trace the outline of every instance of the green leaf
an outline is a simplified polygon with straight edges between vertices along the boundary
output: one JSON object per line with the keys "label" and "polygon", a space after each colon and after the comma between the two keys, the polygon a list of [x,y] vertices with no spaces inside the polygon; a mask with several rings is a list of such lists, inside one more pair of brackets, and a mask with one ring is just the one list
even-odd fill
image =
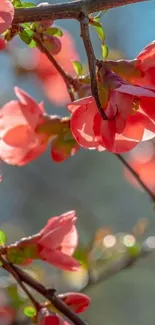
{"label": "green leaf", "polygon": [[109,10],[107,9],[102,11],[101,11],[93,18],[95,21],[99,21],[102,16]]}
{"label": "green leaf", "polygon": [[11,301],[11,305],[14,309],[19,310],[20,307],[24,304],[25,300],[28,300],[23,298],[23,297],[21,298],[19,294],[18,289],[16,284],[12,284],[7,287],[7,291],[9,298]]}
{"label": "green leaf", "polygon": [[82,247],[78,247],[75,252],[74,254],[74,258],[78,261],[82,263],[80,264],[84,264],[82,265],[86,267],[88,266],[88,252],[86,248]]}
{"label": "green leaf", "polygon": [[18,8],[22,6],[22,5],[20,0],[16,0],[13,2],[13,6],[16,8]]}
{"label": "green leaf", "polygon": [[29,48],[33,48],[37,47],[36,41],[32,39],[28,46]]}
{"label": "green leaf", "polygon": [[99,37],[103,42],[105,38],[105,33],[103,28],[100,22],[93,20],[91,20],[90,23],[95,29]]}
{"label": "green leaf", "polygon": [[82,75],[83,71],[83,67],[81,63],[77,61],[73,61],[73,63],[72,61],[74,69],[78,76],[81,75]]}
{"label": "green leaf", "polygon": [[47,28],[46,33],[47,34],[52,36],[56,36],[61,37],[63,36],[63,33],[61,29],[53,27],[49,28]]}
{"label": "green leaf", "polygon": [[1,246],[5,244],[7,239],[6,235],[1,229],[0,232],[0,244]]}
{"label": "green leaf", "polygon": [[23,31],[19,33],[19,35],[22,41],[23,41],[27,44],[30,44],[32,40],[34,33],[33,31],[29,29],[27,29],[23,30]]}
{"label": "green leaf", "polygon": [[36,309],[32,306],[28,306],[24,308],[24,314],[28,317],[33,318],[36,314]]}
{"label": "green leaf", "polygon": [[[18,8],[20,7],[23,8],[33,7],[37,6],[33,3],[26,2],[22,2],[19,6],[18,4]],[[18,0],[16,1],[19,2]]]}
{"label": "green leaf", "polygon": [[104,57],[105,61],[107,57],[109,52],[108,46],[106,44],[102,44],[101,47],[103,59]]}

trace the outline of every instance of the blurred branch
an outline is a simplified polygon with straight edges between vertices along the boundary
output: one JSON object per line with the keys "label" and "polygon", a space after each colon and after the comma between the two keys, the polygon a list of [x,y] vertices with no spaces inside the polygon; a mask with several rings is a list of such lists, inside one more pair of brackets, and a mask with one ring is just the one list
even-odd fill
{"label": "blurred branch", "polygon": [[99,283],[107,280],[118,273],[131,267],[135,265],[135,263],[139,261],[142,257],[143,258],[147,257],[151,253],[155,251],[155,245],[152,247],[148,246],[147,241],[147,240],[143,243],[140,253],[135,256],[130,255],[129,253],[124,256],[118,260],[114,262],[104,271],[103,270],[103,275],[96,280],[93,279],[93,275],[92,277],[90,273],[90,279],[87,285],[80,291],[84,292],[88,289]]}
{"label": "blurred branch", "polygon": [[152,200],[154,204],[155,202],[155,195],[147,186],[141,179],[137,172],[136,172],[124,158],[123,156],[119,154],[115,154],[115,155],[119,160],[128,170],[134,177],[140,185],[149,196],[151,200]]}
{"label": "blurred branch", "polygon": [[43,296],[53,304],[57,309],[60,312],[66,317],[73,323],[76,325],[86,325],[84,321],[81,319],[69,309],[65,303],[57,296],[56,295],[56,290],[54,289],[49,289],[45,287],[25,272],[5,259],[1,257],[1,262],[2,260],[3,265],[2,267],[11,274],[15,278],[16,276],[16,279],[20,285],[20,287],[23,282]]}
{"label": "blurred branch", "polygon": [[117,7],[129,4],[138,3],[136,2],[152,1],[150,0],[77,0],[73,1],[69,2],[48,5],[44,5],[39,7],[21,8],[15,10],[14,22],[15,24],[19,23],[30,22],[45,20],[70,19],[78,19],[81,12],[83,11],[87,11],[87,13],[91,13],[99,11]]}

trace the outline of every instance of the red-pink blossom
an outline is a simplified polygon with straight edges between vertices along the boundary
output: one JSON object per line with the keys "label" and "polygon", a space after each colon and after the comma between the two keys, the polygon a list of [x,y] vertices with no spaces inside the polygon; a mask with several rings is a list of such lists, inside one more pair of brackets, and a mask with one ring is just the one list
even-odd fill
{"label": "red-pink blossom", "polygon": [[[69,96],[67,90],[66,85],[63,79],[59,73],[53,65],[49,60],[46,55],[35,49],[34,54],[36,58],[36,62],[38,59],[38,65],[36,66],[35,71],[40,80],[41,80],[43,89],[46,95],[49,99],[52,102],[56,105],[63,105],[69,101]],[[75,72],[73,67],[72,60],[74,61],[79,59],[78,55],[76,51],[74,42],[71,36],[67,31],[63,30],[63,35],[60,39],[61,45],[61,51],[58,52],[58,54],[54,55],[55,58],[62,68],[71,75],[74,76]]]}
{"label": "red-pink blossom", "polygon": [[11,25],[14,15],[14,8],[10,1],[8,0],[1,0],[0,3],[0,34],[2,34],[7,29],[9,29],[7,28]]}
{"label": "red-pink blossom", "polygon": [[7,325],[11,325],[13,322],[15,318],[15,310],[9,306],[2,305],[1,307],[0,305],[0,324]]}
{"label": "red-pink blossom", "polygon": [[46,308],[42,308],[39,312],[37,316],[37,324],[40,325],[70,325],[65,321],[64,321],[62,317],[56,313],[54,313],[50,311]]}
{"label": "red-pink blossom", "polygon": [[155,112],[154,108],[155,104],[155,92],[142,88],[123,83],[118,88],[110,89],[108,101],[105,110],[108,120],[103,120],[103,119],[98,111],[94,98],[90,97],[78,100],[67,105],[68,108],[71,113],[71,123],[70,123],[72,132],[77,142],[82,146],[88,148],[93,148],[102,150],[102,148],[112,152],[119,153],[128,151],[132,149],[140,142],[154,137],[155,129]]}
{"label": "red-pink blossom", "polygon": [[78,242],[78,236],[77,231],[75,225],[76,220],[76,216],[75,211],[70,211],[65,213],[58,217],[52,217],[41,231],[40,236],[37,242],[39,258],[49,263],[54,265],[59,268],[66,270],[76,270],[80,265],[72,256],[77,246]]}
{"label": "red-pink blossom", "polygon": [[[14,15],[14,8],[10,1],[8,0],[1,0],[0,5],[0,34],[4,33],[9,27],[11,25]],[[0,38],[0,50],[3,50],[5,47],[5,40],[2,38]]]}
{"label": "red-pink blossom", "polygon": [[19,100],[14,100],[9,102],[3,106],[0,110],[0,159],[9,164],[21,166],[28,163],[34,159],[38,157],[46,150],[47,146],[47,142],[48,138],[46,134],[40,133],[36,133],[36,128],[45,121],[43,105],[38,103],[29,95],[18,87],[15,87],[15,93]]}
{"label": "red-pink blossom", "polygon": [[78,235],[77,230],[75,225],[76,221],[76,215],[75,211],[69,211],[57,217],[52,217],[47,223],[43,229],[38,233],[32,236],[24,238],[17,242],[8,246],[7,253],[7,257],[10,262],[17,264],[25,265],[30,263],[36,259],[40,259],[59,268],[64,270],[73,271],[78,269],[81,264],[72,257],[72,256],[78,244]]}
{"label": "red-pink blossom", "polygon": [[155,90],[155,41],[153,41],[144,48],[138,55],[134,60],[124,60],[112,61],[110,60],[105,62],[106,66],[121,77],[126,80],[131,84],[141,86],[150,89]]}
{"label": "red-pink blossom", "polygon": [[68,292],[70,293],[67,293],[59,295],[59,299],[60,297],[66,305],[74,311],[72,312],[79,313],[83,312],[89,307],[90,303],[90,299],[87,295],[80,293]]}

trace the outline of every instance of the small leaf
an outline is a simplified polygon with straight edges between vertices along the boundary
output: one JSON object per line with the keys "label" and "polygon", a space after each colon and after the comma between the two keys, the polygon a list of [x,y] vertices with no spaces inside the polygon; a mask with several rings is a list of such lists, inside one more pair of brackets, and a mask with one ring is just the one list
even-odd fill
{"label": "small leaf", "polygon": [[20,8],[18,7],[26,8],[30,7],[34,7],[37,6],[33,3],[26,2],[22,2],[20,6],[17,7]]}
{"label": "small leaf", "polygon": [[24,314],[28,317],[33,318],[36,314],[36,309],[32,306],[28,306],[24,308]]}
{"label": "small leaf", "polygon": [[107,57],[109,52],[108,46],[106,44],[102,44],[101,47],[103,59],[104,57],[105,61]]}
{"label": "small leaf", "polygon": [[23,304],[25,300],[23,297],[20,297],[17,285],[15,284],[10,284],[10,285],[6,287],[7,291],[7,293],[11,302],[11,305],[14,309],[19,310],[19,309]]}
{"label": "small leaf", "polygon": [[30,44],[32,40],[34,33],[33,31],[29,29],[27,29],[23,30],[23,31],[19,33],[19,35],[22,41],[23,41],[27,44]]}
{"label": "small leaf", "polygon": [[37,47],[36,41],[32,39],[30,43],[28,45],[29,48],[33,48]]}
{"label": "small leaf", "polygon": [[80,262],[81,262],[82,265],[86,267],[88,266],[88,249],[87,249],[83,247],[78,247],[78,250],[77,248],[74,254],[74,258]]}
{"label": "small leaf", "polygon": [[17,8],[21,7],[22,5],[20,0],[15,0],[13,3],[14,7]]}
{"label": "small leaf", "polygon": [[78,76],[81,75],[82,75],[83,71],[83,67],[81,63],[77,61],[73,61],[73,65],[74,69]]}
{"label": "small leaf", "polygon": [[5,244],[7,239],[6,235],[1,229],[0,232],[0,244],[1,246]]}
{"label": "small leaf", "polygon": [[100,22],[93,20],[91,20],[90,23],[95,29],[99,37],[103,42],[105,38],[105,36],[104,30]]}
{"label": "small leaf", "polygon": [[0,260],[0,266],[1,268],[3,264]]}
{"label": "small leaf", "polygon": [[101,11],[93,18],[95,21],[99,21],[102,16],[109,10],[107,9],[102,11]]}
{"label": "small leaf", "polygon": [[53,36],[57,36],[62,37],[63,35],[63,33],[61,29],[53,27],[49,28],[47,28],[46,33],[49,35]]}

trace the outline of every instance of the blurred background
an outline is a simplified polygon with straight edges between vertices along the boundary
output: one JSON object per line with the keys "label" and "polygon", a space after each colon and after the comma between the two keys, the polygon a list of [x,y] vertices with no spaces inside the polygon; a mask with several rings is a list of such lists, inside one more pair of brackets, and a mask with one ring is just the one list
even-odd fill
{"label": "blurred background", "polygon": [[[126,181],[123,169],[116,157],[106,152],[101,153],[93,151],[87,151],[81,149],[79,153],[62,163],[57,164],[52,161],[48,151],[37,160],[24,167],[14,167],[1,163],[2,179],[0,190],[0,204],[1,208],[0,221],[0,228],[7,232],[8,242],[13,242],[23,236],[30,235],[40,230],[51,216],[56,216],[69,210],[76,209],[78,218],[77,226],[79,231],[81,245],[87,245],[91,240],[95,230],[101,227],[110,227],[115,232],[124,232],[129,233],[140,218],[148,218],[150,225],[148,233],[155,236],[155,225],[154,210],[147,195],[142,191],[135,188]],[[109,325],[138,324],[153,325],[155,320],[155,310],[154,306],[155,294],[155,254],[139,262],[134,268],[119,274],[107,281],[87,289],[87,294],[92,298],[92,304],[88,311],[82,316],[91,325],[98,325],[103,323]],[[154,39],[155,1],[150,1],[110,10],[103,16],[102,20],[106,35],[106,43],[116,56],[133,59],[143,47]],[[66,115],[65,106],[55,107],[46,97],[36,75],[32,73],[18,74],[15,68],[15,61],[11,55],[0,52],[0,66],[1,70],[0,79],[1,86],[0,91],[0,101],[1,105],[15,97],[13,87],[17,85],[26,91],[38,101],[43,100],[47,111],[53,114]],[[55,268],[41,266],[37,264],[30,269],[39,269],[40,275],[43,282],[50,282],[60,291],[77,289],[76,280],[72,283],[64,274],[60,279],[57,275]],[[79,36],[79,23],[72,21],[58,21],[57,24],[71,32],[75,31],[73,37],[76,43],[77,50],[83,63],[87,63],[82,42]],[[93,31],[92,38],[96,54],[100,56],[100,42]],[[155,180],[155,169],[151,176]],[[34,62],[36,57],[32,54]],[[56,0],[50,3],[59,2]]]}

